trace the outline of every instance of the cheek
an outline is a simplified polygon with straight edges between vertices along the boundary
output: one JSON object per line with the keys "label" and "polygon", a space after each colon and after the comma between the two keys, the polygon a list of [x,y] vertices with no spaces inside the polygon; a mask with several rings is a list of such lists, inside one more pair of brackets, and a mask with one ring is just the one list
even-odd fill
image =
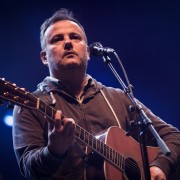
{"label": "cheek", "polygon": [[86,52],[85,56],[84,56],[87,62],[90,60],[89,54],[87,53]]}
{"label": "cheek", "polygon": [[83,44],[79,50],[79,51],[81,54],[84,60],[85,59],[89,60],[89,53],[87,49],[87,46]]}
{"label": "cheek", "polygon": [[87,49],[86,47],[85,53],[86,51],[85,56],[88,62],[90,59],[90,55],[88,50]]}
{"label": "cheek", "polygon": [[48,49],[48,56],[51,61],[53,61],[61,59],[62,55],[62,51],[57,48],[58,47],[55,47]]}

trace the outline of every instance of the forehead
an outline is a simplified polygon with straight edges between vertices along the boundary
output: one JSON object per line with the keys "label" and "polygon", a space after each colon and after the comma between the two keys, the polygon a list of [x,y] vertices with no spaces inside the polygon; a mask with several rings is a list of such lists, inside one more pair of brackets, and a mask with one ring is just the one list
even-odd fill
{"label": "forehead", "polygon": [[56,34],[63,33],[61,34],[75,32],[79,34],[83,34],[81,35],[85,36],[84,32],[78,24],[72,21],[68,20],[62,20],[60,21],[59,21],[49,26],[45,32],[44,37],[52,36]]}

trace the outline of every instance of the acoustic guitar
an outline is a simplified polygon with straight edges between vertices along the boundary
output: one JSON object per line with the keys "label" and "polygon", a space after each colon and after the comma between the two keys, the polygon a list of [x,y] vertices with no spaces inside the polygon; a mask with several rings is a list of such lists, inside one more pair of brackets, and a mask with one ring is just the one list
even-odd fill
{"label": "acoustic guitar", "polygon": [[[118,127],[111,127],[95,136],[94,136],[80,126],[76,124],[75,127],[75,137],[87,146],[88,148],[87,150],[88,154],[92,154],[93,151],[102,157],[104,161],[104,175],[106,180],[120,180],[124,179],[137,180],[143,180],[146,178],[144,177],[143,164],[141,154],[140,144],[131,137],[126,135],[124,131]],[[6,81],[4,78],[0,78],[0,99],[1,99],[28,109],[35,109],[39,111],[44,115],[52,120],[53,120],[56,113],[56,110],[52,107],[48,105],[28,91],[26,91],[22,88],[17,87],[16,85]],[[147,147],[148,156],[149,160],[149,163],[153,162],[153,161],[156,156],[158,149],[157,147]],[[172,180],[178,180],[180,178],[173,176]]]}

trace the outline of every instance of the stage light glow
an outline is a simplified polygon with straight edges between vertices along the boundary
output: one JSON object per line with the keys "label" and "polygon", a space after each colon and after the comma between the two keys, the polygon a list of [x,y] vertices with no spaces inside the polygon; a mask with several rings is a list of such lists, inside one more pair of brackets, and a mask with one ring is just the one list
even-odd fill
{"label": "stage light glow", "polygon": [[12,127],[13,123],[13,119],[12,112],[7,112],[6,115],[5,115],[3,120],[5,124],[6,125],[10,127]]}

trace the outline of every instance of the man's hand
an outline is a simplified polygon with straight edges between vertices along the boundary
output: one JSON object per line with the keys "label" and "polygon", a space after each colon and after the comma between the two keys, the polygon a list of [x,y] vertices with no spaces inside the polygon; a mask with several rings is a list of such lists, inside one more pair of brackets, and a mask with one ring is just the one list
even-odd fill
{"label": "man's hand", "polygon": [[166,176],[164,172],[159,168],[155,166],[154,166],[150,167],[151,180],[166,180]]}
{"label": "man's hand", "polygon": [[75,128],[75,123],[73,119],[69,118],[64,118],[62,121],[61,118],[62,112],[58,110],[55,116],[54,123],[53,121],[49,122],[51,121],[48,122],[49,126],[48,143],[48,148],[49,148],[51,152],[58,154],[56,155],[61,155],[65,153],[68,149],[69,147],[72,143],[74,138]]}

